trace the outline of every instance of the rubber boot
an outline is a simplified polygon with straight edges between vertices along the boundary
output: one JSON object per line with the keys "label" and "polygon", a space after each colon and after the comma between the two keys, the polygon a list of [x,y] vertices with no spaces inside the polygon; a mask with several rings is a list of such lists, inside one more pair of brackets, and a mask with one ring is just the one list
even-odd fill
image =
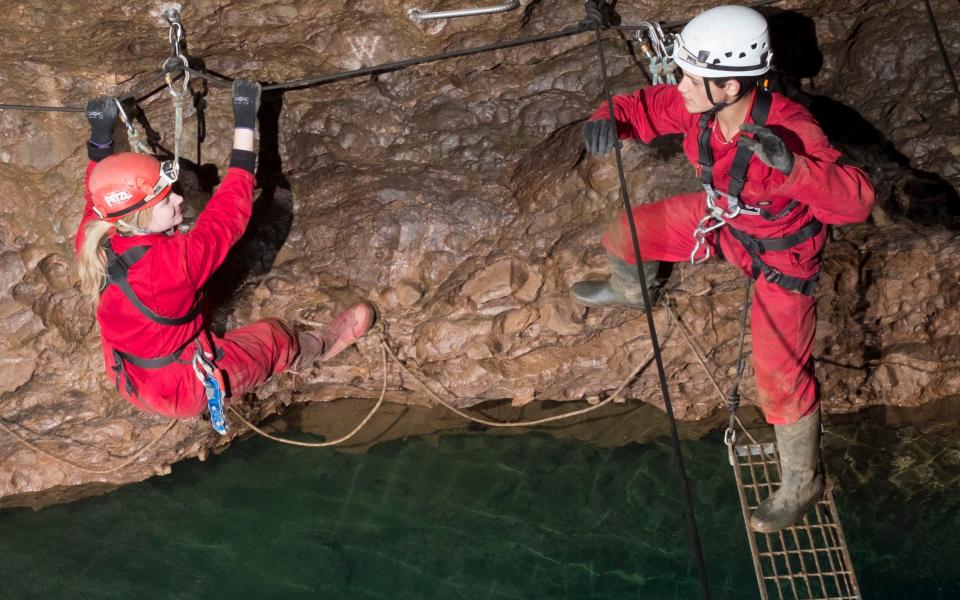
{"label": "rubber boot", "polygon": [[820,408],[793,424],[774,426],[780,458],[782,483],[779,489],[762,503],[753,514],[750,521],[752,529],[758,532],[769,533],[791,526],[805,514],[808,508],[821,498],[824,490],[824,479],[819,466],[820,434]]}
{"label": "rubber boot", "polygon": [[[641,309],[645,308],[641,286],[636,266],[628,263],[612,255],[608,255],[611,265],[611,275],[609,279],[598,281],[582,281],[574,283],[570,288],[570,293],[575,301],[588,306],[598,306],[623,305]],[[661,283],[656,277],[659,270],[659,261],[643,262],[642,266],[649,289],[652,302],[656,302]]]}
{"label": "rubber boot", "polygon": [[374,312],[371,306],[365,303],[358,303],[349,307],[337,316],[333,320],[316,331],[301,331],[297,334],[301,349],[297,362],[297,368],[308,366],[315,361],[325,362],[331,359],[349,346],[353,344],[369,330],[374,318]]}

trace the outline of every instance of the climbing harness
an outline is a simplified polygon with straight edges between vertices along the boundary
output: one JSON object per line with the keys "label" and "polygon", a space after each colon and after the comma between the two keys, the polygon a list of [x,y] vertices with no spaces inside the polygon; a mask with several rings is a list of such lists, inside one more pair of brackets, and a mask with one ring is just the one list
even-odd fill
{"label": "climbing harness", "polygon": [[[794,233],[776,238],[756,238],[734,227],[730,222],[741,216],[756,216],[768,221],[774,221],[784,218],[800,206],[796,200],[792,200],[780,211],[772,213],[761,207],[748,205],[740,199],[746,180],[746,173],[753,153],[744,145],[738,142],[736,153],[729,172],[730,184],[727,192],[718,191],[713,184],[712,174],[714,163],[710,140],[714,115],[706,112],[699,120],[698,149],[698,168],[705,193],[706,213],[693,232],[694,246],[690,256],[690,263],[697,266],[712,257],[712,244],[708,238],[711,233],[726,225],[731,234],[745,249],[752,259],[752,274],[755,279],[762,275],[768,283],[773,283],[785,289],[812,296],[820,272],[807,279],[786,275],[765,263],[760,256],[766,252],[789,249],[818,234],[824,225],[815,218]],[[756,125],[765,125],[773,95],[762,88],[757,88],[751,118]],[[722,196],[725,200],[726,208],[719,206],[717,200]],[[698,257],[702,249],[704,256]]]}
{"label": "climbing harness", "polygon": [[635,36],[640,45],[641,51],[648,60],[651,83],[655,85],[663,83],[677,84],[676,72],[678,68],[675,62],[671,59],[672,43],[667,37],[659,23],[647,21],[639,24],[640,29],[635,30]]}
{"label": "climbing harness", "polygon": [[[194,321],[200,313],[201,301],[199,297],[192,307],[183,317],[165,317],[157,314],[143,303],[129,284],[128,275],[129,269],[141,259],[150,250],[152,246],[135,246],[120,254],[115,253],[110,245],[109,238],[105,237],[100,244],[107,257],[107,271],[104,287],[101,293],[110,285],[116,285],[136,309],[151,321],[167,326],[185,325]],[[137,391],[125,369],[125,364],[129,363],[140,368],[152,370],[161,368],[175,363],[188,364],[180,358],[187,346],[196,341],[199,347],[199,338],[192,338],[174,352],[164,356],[153,358],[146,358],[115,349],[112,352],[114,361],[115,385],[119,392],[122,380],[126,392],[132,396],[138,396]]]}

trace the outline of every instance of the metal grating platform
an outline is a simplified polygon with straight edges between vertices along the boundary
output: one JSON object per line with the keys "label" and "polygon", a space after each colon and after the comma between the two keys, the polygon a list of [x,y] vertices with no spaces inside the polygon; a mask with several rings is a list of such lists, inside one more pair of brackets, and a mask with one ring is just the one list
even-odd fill
{"label": "metal grating platform", "polygon": [[769,535],[752,531],[749,525],[749,516],[780,483],[779,459],[774,444],[736,446],[735,454],[730,451],[730,461],[734,470],[761,598],[784,600],[861,600],[861,594],[832,493],[829,481],[823,498],[793,527]]}

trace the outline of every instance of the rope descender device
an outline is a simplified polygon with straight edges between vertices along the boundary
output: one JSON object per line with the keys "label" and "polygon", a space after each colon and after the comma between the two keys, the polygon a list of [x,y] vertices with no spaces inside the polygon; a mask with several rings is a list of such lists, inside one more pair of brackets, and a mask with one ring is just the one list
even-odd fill
{"label": "rope descender device", "polygon": [[215,431],[221,435],[226,435],[228,430],[224,412],[223,395],[225,384],[221,370],[207,357],[205,352],[198,344],[198,348],[193,357],[192,365],[198,380],[202,383],[204,388],[211,425]]}

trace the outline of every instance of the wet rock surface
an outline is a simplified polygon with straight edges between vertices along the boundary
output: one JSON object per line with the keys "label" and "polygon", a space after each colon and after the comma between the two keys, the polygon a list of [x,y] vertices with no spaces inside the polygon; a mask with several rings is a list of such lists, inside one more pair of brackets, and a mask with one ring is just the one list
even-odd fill
{"label": "wet rock surface", "polygon": [[[581,400],[607,396],[651,352],[646,317],[627,309],[586,309],[571,302],[566,290],[573,281],[607,274],[598,234],[621,206],[614,160],[583,155],[579,125],[601,101],[601,79],[591,35],[579,36],[263,97],[258,199],[248,232],[212,284],[216,328],[231,328],[265,316],[321,322],[349,303],[363,298],[375,304],[388,340],[408,366],[461,407],[492,400]],[[818,292],[817,370],[826,411],[847,413],[872,405],[916,406],[960,394],[959,244],[960,114],[922,6],[906,1],[887,2],[784,2],[765,10],[774,30],[782,87],[812,110],[836,145],[871,174],[879,198],[870,223],[832,230]],[[0,420],[11,430],[37,446],[98,471],[113,468],[163,431],[168,423],[130,407],[116,395],[103,371],[93,310],[79,295],[72,242],[82,203],[86,124],[81,114],[0,111]],[[410,7],[449,9],[448,3],[200,1],[183,7],[189,55],[217,73],[280,82],[562,29],[582,18],[578,2],[533,1],[502,15],[418,25],[405,16]],[[2,102],[74,106],[101,93],[123,94],[148,78],[170,52],[160,5],[104,4],[95,11],[79,3],[57,8],[29,0],[3,12]],[[91,473],[66,466],[0,432],[0,504],[39,504],[66,500],[167,471],[166,465],[228,444],[199,419],[178,424],[129,467],[110,473]],[[697,342],[721,386],[730,381],[738,338],[743,279],[731,266],[716,261],[705,266],[675,265],[666,286],[668,302]],[[378,397],[382,375],[377,338],[370,337],[322,368],[276,378],[240,405],[251,420],[275,413],[292,402]],[[184,194],[194,216],[226,169],[232,121],[227,90],[194,80],[191,87],[202,100],[200,116],[186,119],[183,141]],[[665,306],[654,311],[675,410],[681,420],[702,419],[715,411],[721,401]],[[699,186],[675,139],[648,145],[626,142],[624,156],[632,200],[645,203]],[[629,37],[607,31],[605,48],[615,93],[649,84]],[[141,99],[139,120],[160,155],[173,151],[173,112],[166,92]],[[623,23],[689,18],[706,3],[631,2],[616,6]],[[428,404],[418,385],[391,365],[386,399],[398,403]],[[932,2],[951,57],[960,55],[960,22],[951,2]],[[662,405],[655,374],[649,366],[626,390],[627,397]],[[749,368],[743,389],[746,399],[755,396]]]}

